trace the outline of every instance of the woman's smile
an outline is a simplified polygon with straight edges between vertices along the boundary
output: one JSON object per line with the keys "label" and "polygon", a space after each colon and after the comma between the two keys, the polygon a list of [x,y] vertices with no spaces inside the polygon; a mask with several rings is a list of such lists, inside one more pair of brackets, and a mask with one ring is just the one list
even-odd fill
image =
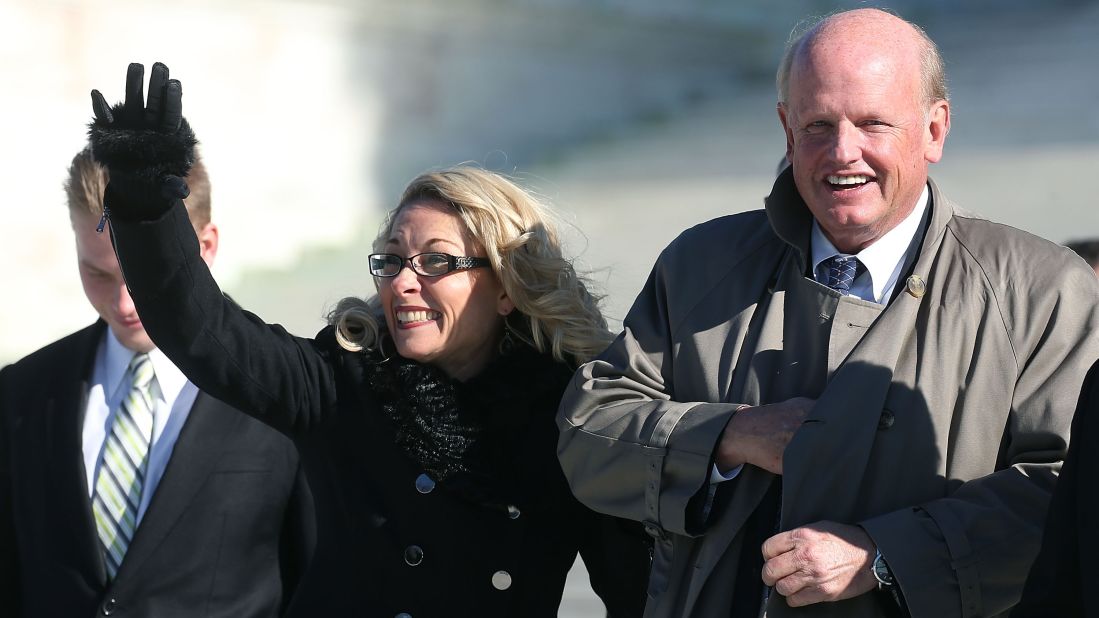
{"label": "woman's smile", "polygon": [[441,313],[425,307],[409,306],[397,306],[394,311],[398,328],[405,329],[414,328],[433,323],[441,317]]}

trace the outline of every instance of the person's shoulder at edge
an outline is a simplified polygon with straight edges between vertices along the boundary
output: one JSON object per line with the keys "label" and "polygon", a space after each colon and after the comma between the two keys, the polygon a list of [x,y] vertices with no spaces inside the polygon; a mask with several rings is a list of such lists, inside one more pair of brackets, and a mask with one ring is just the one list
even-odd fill
{"label": "person's shoulder at edge", "polygon": [[[721,217],[698,224],[682,232],[660,253],[650,277],[650,283],[654,282],[670,296],[674,294],[677,306],[684,308],[695,305],[693,300],[703,297],[735,273],[758,275],[760,270],[758,262],[764,256],[776,257],[785,243],[773,232],[764,210],[755,210]],[[770,273],[774,266],[770,264],[764,268]]]}
{"label": "person's shoulder at edge", "polygon": [[689,261],[696,269],[706,273],[720,272],[758,251],[769,242],[779,241],[769,223],[764,210],[755,210],[719,217],[693,226],[680,233],[661,253],[659,261],[663,263]]}
{"label": "person's shoulder at edge", "polygon": [[754,281],[762,286],[773,273],[785,243],[774,233],[764,210],[756,210],[724,216],[698,224],[682,232],[660,253],[644,287],[624,320],[624,328],[630,331],[659,313],[667,311],[668,327],[674,333],[696,309],[705,306],[704,300],[718,294],[740,274],[748,278],[738,282]]}
{"label": "person's shoulder at edge", "polygon": [[1079,289],[1077,282],[1085,285],[1094,284],[1095,275],[1072,251],[1063,246],[1023,230],[988,219],[951,203],[954,215],[947,227],[950,234],[962,248],[963,255],[969,256],[979,267],[991,286],[1000,290],[1028,290],[1030,294],[1042,289],[1053,290],[1069,285]]}

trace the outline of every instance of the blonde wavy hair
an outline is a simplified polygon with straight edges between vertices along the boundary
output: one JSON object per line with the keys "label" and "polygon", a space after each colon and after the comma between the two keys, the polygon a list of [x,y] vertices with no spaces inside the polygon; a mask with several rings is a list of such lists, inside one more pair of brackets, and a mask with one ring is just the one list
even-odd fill
{"label": "blonde wavy hair", "polygon": [[[571,262],[563,255],[554,217],[548,207],[505,176],[468,165],[462,165],[419,175],[407,186],[396,208],[389,212],[374,242],[374,251],[382,251],[398,215],[405,207],[422,202],[440,202],[449,206],[485,252],[497,277],[518,311],[507,317],[504,327],[542,353],[549,351],[557,360],[577,364],[587,361],[603,350],[614,339],[599,308],[601,297],[590,292],[588,279],[577,273]],[[367,299],[345,297],[328,316],[329,323],[335,326],[338,343],[349,351],[378,350],[385,318],[377,295]]]}

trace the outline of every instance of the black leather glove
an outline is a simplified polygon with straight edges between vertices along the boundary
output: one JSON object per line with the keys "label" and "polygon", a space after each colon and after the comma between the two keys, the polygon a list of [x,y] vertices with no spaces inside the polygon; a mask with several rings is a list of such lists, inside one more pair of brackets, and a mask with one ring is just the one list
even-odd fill
{"label": "black leather glove", "polygon": [[89,141],[93,157],[107,168],[110,176],[103,203],[111,215],[130,220],[155,219],[168,210],[177,200],[187,197],[189,190],[183,178],[194,163],[197,140],[187,121],[182,117],[181,86],[179,80],[170,80],[168,68],[159,62],[152,66],[147,104],[143,99],[144,66],[137,63],[130,64],[127,73],[125,102],[109,107],[99,90],[91,90],[94,121],[89,124]]}

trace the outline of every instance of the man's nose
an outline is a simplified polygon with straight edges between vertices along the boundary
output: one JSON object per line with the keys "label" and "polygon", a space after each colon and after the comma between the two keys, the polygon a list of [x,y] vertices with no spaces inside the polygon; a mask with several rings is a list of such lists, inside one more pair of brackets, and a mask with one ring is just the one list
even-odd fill
{"label": "man's nose", "polygon": [[121,283],[119,287],[117,302],[117,309],[120,315],[128,315],[136,313],[136,307],[125,283]]}
{"label": "man's nose", "polygon": [[834,133],[834,141],[832,147],[832,155],[835,160],[842,163],[848,163],[858,161],[861,157],[861,134],[858,129],[851,123],[845,121],[838,124]]}

